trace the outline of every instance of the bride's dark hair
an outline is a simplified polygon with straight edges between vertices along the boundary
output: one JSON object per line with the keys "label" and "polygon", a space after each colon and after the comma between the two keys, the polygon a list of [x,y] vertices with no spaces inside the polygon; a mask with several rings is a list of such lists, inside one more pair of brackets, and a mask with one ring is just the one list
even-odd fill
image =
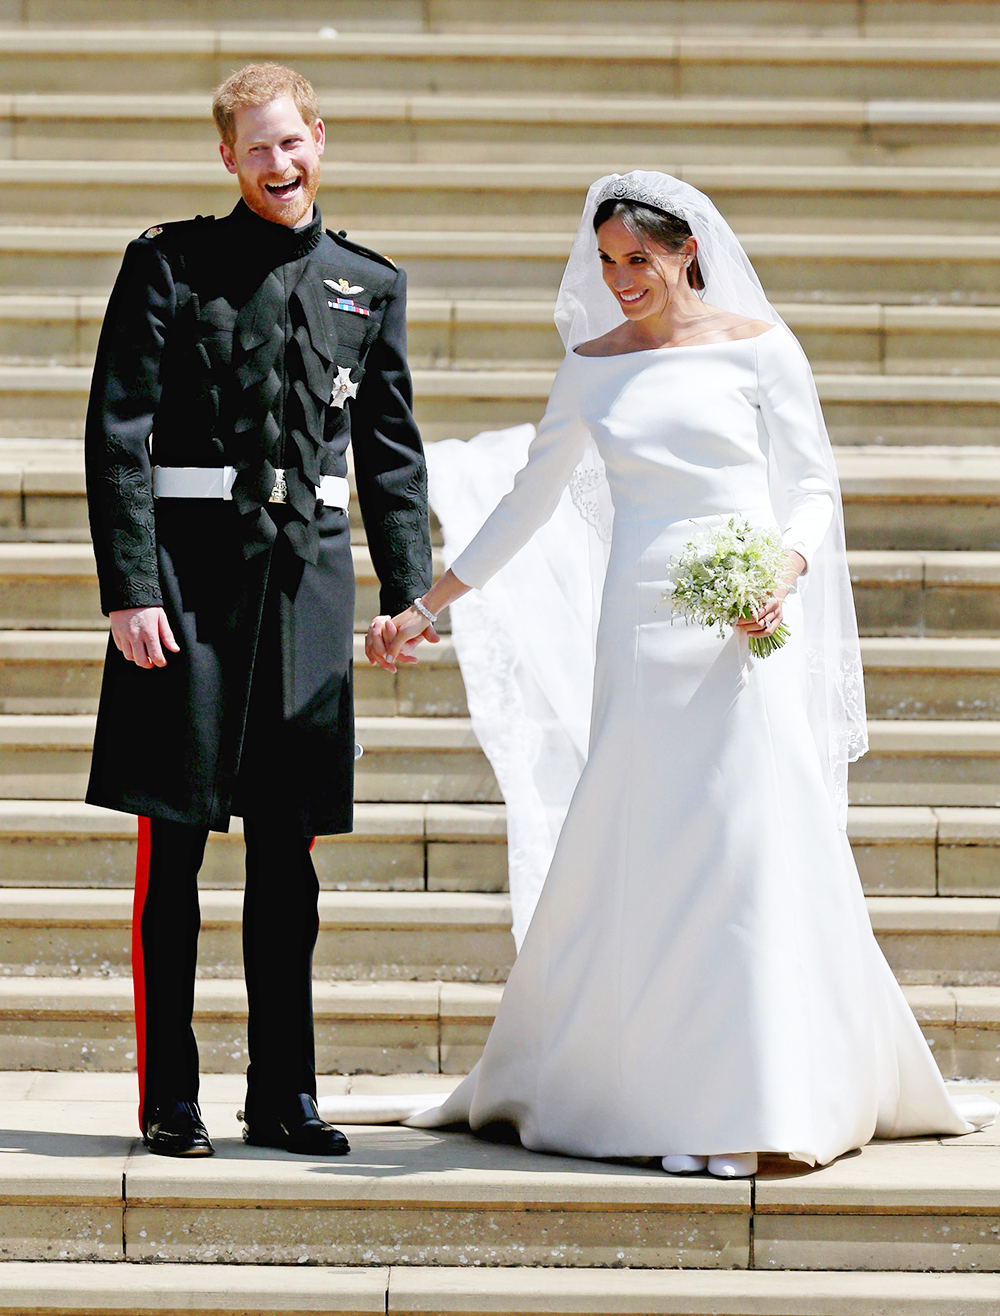
{"label": "bride's dark hair", "polygon": [[[685,220],[659,208],[630,199],[608,198],[598,206],[594,216],[593,225],[595,233],[610,219],[619,218],[644,246],[644,238],[671,252],[679,252],[687,238],[693,237],[692,231]],[[696,255],[687,269],[688,282],[694,291],[702,291],[705,286]]]}

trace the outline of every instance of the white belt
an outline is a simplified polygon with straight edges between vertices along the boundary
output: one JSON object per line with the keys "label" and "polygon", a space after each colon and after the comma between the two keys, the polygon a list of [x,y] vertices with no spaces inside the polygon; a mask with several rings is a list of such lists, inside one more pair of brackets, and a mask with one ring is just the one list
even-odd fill
{"label": "white belt", "polygon": [[[231,500],[236,471],[232,466],[214,468],[200,467],[169,467],[155,466],[152,471],[154,496],[158,498],[186,498]],[[327,475],[321,477],[316,493],[325,505],[347,511],[349,507],[350,490],[347,478]],[[283,470],[277,470],[275,486],[269,501],[276,503],[285,503],[287,495]]]}

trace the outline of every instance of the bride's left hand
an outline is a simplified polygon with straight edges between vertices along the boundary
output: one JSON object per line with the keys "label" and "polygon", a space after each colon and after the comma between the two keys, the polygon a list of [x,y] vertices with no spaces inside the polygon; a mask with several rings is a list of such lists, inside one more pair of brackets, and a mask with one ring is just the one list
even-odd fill
{"label": "bride's left hand", "polygon": [[787,556],[787,569],[783,585],[758,609],[753,618],[738,621],[735,626],[749,636],[760,637],[772,635],[782,623],[783,615],[783,601],[799,576],[803,573],[806,567],[806,561],[797,551],[791,550]]}

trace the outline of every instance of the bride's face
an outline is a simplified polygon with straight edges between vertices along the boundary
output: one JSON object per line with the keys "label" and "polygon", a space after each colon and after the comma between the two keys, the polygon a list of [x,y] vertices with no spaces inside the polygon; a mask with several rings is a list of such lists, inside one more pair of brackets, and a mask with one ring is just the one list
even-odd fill
{"label": "bride's face", "polygon": [[620,217],[612,217],[598,229],[597,238],[604,280],[618,301],[626,317],[634,321],[661,315],[677,294],[688,289],[686,266],[695,253],[696,244],[693,238],[687,240],[680,252],[671,252],[645,238],[645,250]]}

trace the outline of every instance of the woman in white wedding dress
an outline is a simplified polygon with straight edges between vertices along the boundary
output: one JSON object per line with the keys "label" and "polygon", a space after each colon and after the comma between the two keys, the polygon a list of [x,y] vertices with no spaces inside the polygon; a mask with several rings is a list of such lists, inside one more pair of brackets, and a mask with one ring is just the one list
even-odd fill
{"label": "woman in white wedding dress", "polygon": [[[614,513],[597,640],[590,748],[540,896],[479,1065],[448,1099],[415,1101],[410,1124],[510,1122],[529,1149],[593,1157],[658,1156],[668,1171],[750,1175],[762,1151],[822,1164],[879,1136],[964,1133],[993,1119],[995,1105],[953,1100],[872,933],[844,825],[847,759],[863,748],[863,702],[835,467],[806,357],[764,297],[738,242],[706,197],[665,174],[636,173],[599,180],[591,190],[556,312],[568,347],[526,464],[483,528],[418,604],[395,619],[376,618],[368,637],[369,658],[386,667],[408,660],[440,608],[490,580],[550,516],[581,463],[590,473],[587,503],[596,524],[603,462]],[[675,623],[662,596],[669,562],[698,528],[735,515],[782,530],[788,553],[787,585],[740,635]],[[745,633],[772,633],[783,617],[792,634],[784,648],[763,662],[749,659]],[[325,1116],[356,1121],[364,1116],[337,1099],[322,1103]]]}

